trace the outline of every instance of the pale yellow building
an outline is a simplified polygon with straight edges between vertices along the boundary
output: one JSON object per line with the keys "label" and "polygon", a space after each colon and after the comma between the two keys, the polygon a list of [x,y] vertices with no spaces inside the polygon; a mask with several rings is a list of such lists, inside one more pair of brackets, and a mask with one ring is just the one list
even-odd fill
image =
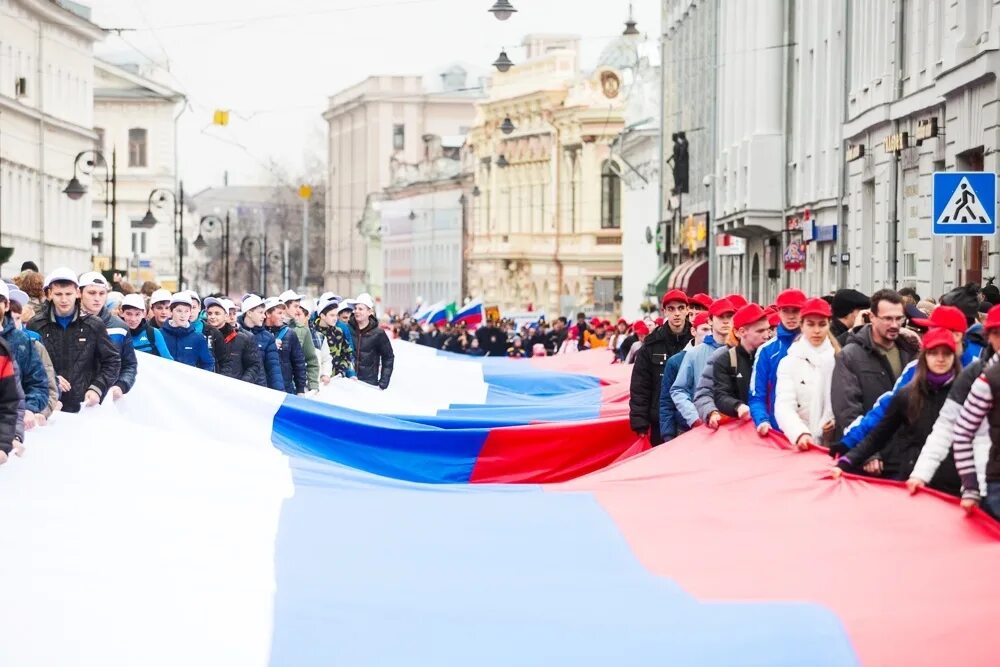
{"label": "pale yellow building", "polygon": [[[466,146],[474,161],[476,192],[470,217],[468,282],[470,295],[499,306],[502,312],[540,311],[552,318],[581,310],[611,316],[620,309],[622,268],[620,168],[612,158],[612,144],[623,128],[624,108],[620,74],[612,68],[599,67],[595,72],[581,74],[578,63],[578,39],[572,36],[534,35],[523,40],[528,59],[504,73],[495,74],[487,99],[479,104],[477,119]],[[515,127],[508,135],[501,129],[507,117]]]}

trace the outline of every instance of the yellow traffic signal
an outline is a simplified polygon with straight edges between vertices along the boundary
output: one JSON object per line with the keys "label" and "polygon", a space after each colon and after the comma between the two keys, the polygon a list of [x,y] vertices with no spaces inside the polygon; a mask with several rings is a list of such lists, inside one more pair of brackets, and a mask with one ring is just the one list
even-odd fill
{"label": "yellow traffic signal", "polygon": [[227,126],[229,122],[229,110],[215,110],[213,116],[213,124],[220,126]]}
{"label": "yellow traffic signal", "polygon": [[305,185],[301,185],[298,191],[298,196],[303,199],[307,200],[311,198],[312,194],[312,187],[304,184]]}

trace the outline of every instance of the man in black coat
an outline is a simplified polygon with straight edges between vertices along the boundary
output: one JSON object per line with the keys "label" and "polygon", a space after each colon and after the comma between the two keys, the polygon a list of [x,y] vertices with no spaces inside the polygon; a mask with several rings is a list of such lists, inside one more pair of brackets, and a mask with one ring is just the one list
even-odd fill
{"label": "man in black coat", "polygon": [[79,412],[82,405],[93,406],[99,404],[119,376],[121,361],[118,351],[108,334],[106,327],[100,319],[80,311],[78,301],[80,294],[76,275],[71,269],[60,268],[52,272],[47,278],[44,285],[49,302],[31,321],[27,327],[39,334],[53,364],[62,393],[61,400],[64,412]]}
{"label": "man in black coat", "polygon": [[479,342],[480,349],[484,350],[487,356],[496,357],[505,357],[508,349],[508,344],[506,335],[497,325],[497,321],[492,319],[487,322],[485,326],[480,327],[476,330],[475,335]]}
{"label": "man in black coat", "polygon": [[281,366],[284,385],[286,393],[304,396],[308,390],[306,364],[303,349],[296,335],[287,324],[287,310],[285,304],[275,297],[270,297],[265,302],[265,327],[274,337]]}
{"label": "man in black coat", "polygon": [[687,346],[693,340],[687,318],[687,296],[681,290],[673,290],[664,295],[662,306],[665,322],[648,335],[636,357],[630,384],[630,425],[633,431],[642,436],[648,435],[653,446],[663,443],[659,422],[659,409],[662,378],[666,360]]}
{"label": "man in black coat", "polygon": [[855,326],[860,312],[869,308],[871,299],[855,289],[844,288],[839,290],[834,294],[831,305],[833,313],[833,319],[830,326],[831,333],[842,346],[846,341],[847,335]]}
{"label": "man in black coat", "polygon": [[210,297],[205,300],[206,325],[219,333],[222,343],[213,352],[217,360],[216,371],[223,375],[253,384],[266,384],[260,380],[265,377],[262,359],[254,337],[247,332],[236,329],[229,321],[230,301]]}
{"label": "man in black coat", "polygon": [[368,293],[362,293],[355,301],[354,312],[349,321],[354,341],[354,364],[358,379],[384,390],[389,386],[394,364],[394,353],[389,339],[385,332],[378,326],[378,322],[374,315],[374,301]]}
{"label": "man in black coat", "polygon": [[905,319],[904,307],[901,296],[893,290],[880,290],[871,296],[871,323],[852,333],[847,334],[846,343],[836,359],[832,381],[832,405],[836,420],[838,439],[845,427],[870,410],[881,395],[891,391],[902,370],[919,352],[919,344],[901,333]]}
{"label": "man in black coat", "polygon": [[568,336],[568,321],[566,317],[561,316],[553,322],[551,330],[545,335],[545,346],[549,355],[554,355],[558,353]]}

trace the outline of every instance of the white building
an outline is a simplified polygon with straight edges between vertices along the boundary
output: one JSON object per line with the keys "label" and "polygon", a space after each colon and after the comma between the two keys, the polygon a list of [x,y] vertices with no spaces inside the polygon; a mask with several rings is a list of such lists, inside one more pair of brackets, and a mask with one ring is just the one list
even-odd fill
{"label": "white building", "polygon": [[847,85],[847,116],[842,135],[848,146],[845,196],[849,214],[839,250],[850,256],[844,284],[864,290],[884,286],[915,286],[919,294],[936,297],[954,286],[995,276],[1000,269],[995,238],[932,237],[932,173],[939,170],[1000,172],[1000,93],[997,82],[1000,65],[1000,1],[988,0],[889,2],[851,4],[848,25],[850,52]]}
{"label": "white building", "polygon": [[472,172],[463,169],[459,153],[463,141],[462,137],[444,138],[428,135],[423,138],[426,145],[425,158],[415,165],[394,161],[392,167],[392,185],[385,190],[377,205],[382,243],[384,280],[382,309],[396,313],[413,312],[418,303],[429,304],[440,301],[461,303],[464,296],[463,269],[464,238],[472,192]]}
{"label": "white building", "polygon": [[[136,288],[145,280],[177,285],[176,234],[173,201],[168,194],[165,207],[151,209],[159,221],[151,228],[142,223],[147,210],[150,193],[156,188],[175,192],[177,151],[176,122],[184,98],[182,94],[154,80],[155,72],[144,72],[136,65],[116,65],[97,59],[94,64],[94,124],[97,137],[96,147],[109,162],[117,162],[117,268],[125,269],[127,278]],[[96,264],[110,269],[112,225],[102,198],[93,198],[93,251]]]}
{"label": "white building", "polygon": [[99,188],[92,188],[90,193],[74,203],[62,191],[74,174],[74,160],[79,153],[93,148],[96,136],[93,131],[94,43],[104,38],[101,28],[91,22],[86,8],[73,4],[74,12],[48,0],[3,0],[0,4],[0,229],[3,246],[15,248],[4,275],[13,274],[24,260],[34,260],[43,271],[64,264],[82,272],[91,266],[91,241],[90,222],[91,198],[102,197]]}
{"label": "white building", "polygon": [[327,111],[323,115],[329,130],[328,167],[326,287],[340,294],[354,294],[369,290],[376,298],[382,295],[382,275],[379,269],[382,256],[381,240],[370,224],[358,224],[371,217],[368,207],[372,196],[391,184],[390,162],[392,158],[411,163],[419,162],[424,145],[421,139],[424,135],[450,136],[465,135],[475,119],[475,101],[482,96],[480,82],[471,80],[465,67],[454,66],[434,77],[410,76],[373,76],[330,97]]}

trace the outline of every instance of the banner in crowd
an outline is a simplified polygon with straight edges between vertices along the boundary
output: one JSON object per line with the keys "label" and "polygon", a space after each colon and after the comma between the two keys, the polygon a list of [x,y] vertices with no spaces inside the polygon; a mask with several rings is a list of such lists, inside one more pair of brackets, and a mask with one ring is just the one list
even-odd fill
{"label": "banner in crowd", "polygon": [[[142,355],[137,386],[124,400],[59,418],[29,435],[27,455],[0,467],[0,501],[6,509],[0,544],[7,567],[0,612],[18,626],[0,642],[1,665],[156,665],[271,666],[435,664],[718,665],[992,664],[1000,648],[994,627],[1000,583],[991,573],[1000,559],[1000,533],[985,517],[963,518],[956,502],[923,492],[912,498],[895,483],[828,478],[829,458],[819,452],[795,453],[736,424],[710,434],[701,428],[652,451],[627,428],[628,367],[613,366],[601,351],[531,361],[471,360],[397,342],[396,374],[385,392],[351,381],[336,382],[316,400],[285,395]],[[508,425],[519,409],[543,415],[536,423]]]}

